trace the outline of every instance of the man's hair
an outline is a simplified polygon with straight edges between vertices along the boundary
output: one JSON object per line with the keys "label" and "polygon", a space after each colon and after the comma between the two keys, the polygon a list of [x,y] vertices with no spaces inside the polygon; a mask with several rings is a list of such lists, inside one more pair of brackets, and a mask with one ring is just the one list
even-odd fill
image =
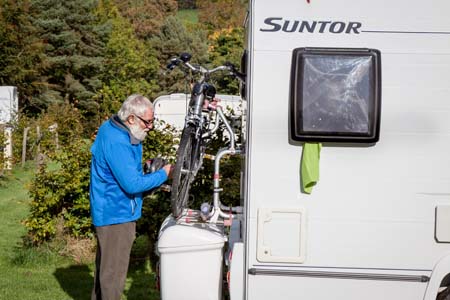
{"label": "man's hair", "polygon": [[141,95],[137,94],[133,94],[128,97],[124,102],[118,112],[118,116],[124,123],[130,115],[133,115],[142,116],[148,108],[149,108],[153,110],[153,105],[149,99]]}

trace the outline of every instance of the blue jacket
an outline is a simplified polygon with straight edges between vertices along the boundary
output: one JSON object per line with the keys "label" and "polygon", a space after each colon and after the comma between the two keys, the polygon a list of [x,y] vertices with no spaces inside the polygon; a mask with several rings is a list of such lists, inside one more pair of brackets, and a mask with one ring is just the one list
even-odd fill
{"label": "blue jacket", "polygon": [[99,130],[94,143],[91,148],[92,158],[91,164],[90,187],[90,198],[91,214],[94,226],[101,226],[124,223],[136,220],[140,218],[142,209],[142,193],[153,188],[160,186],[168,178],[164,170],[160,170],[151,174],[144,175],[142,168],[142,144],[129,133],[128,129],[120,120],[117,116],[113,116],[111,119],[103,123]]}

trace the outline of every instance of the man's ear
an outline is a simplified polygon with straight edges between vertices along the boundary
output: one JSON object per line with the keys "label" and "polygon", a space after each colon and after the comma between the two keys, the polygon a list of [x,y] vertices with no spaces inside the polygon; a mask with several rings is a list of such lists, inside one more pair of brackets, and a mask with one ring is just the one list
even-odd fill
{"label": "man's ear", "polygon": [[126,120],[126,123],[131,124],[129,125],[133,125],[134,124],[136,120],[134,116],[135,115],[129,115]]}

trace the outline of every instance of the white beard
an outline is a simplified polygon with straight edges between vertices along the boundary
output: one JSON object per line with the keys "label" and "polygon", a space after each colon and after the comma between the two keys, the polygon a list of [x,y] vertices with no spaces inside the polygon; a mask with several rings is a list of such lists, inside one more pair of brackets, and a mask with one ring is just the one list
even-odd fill
{"label": "white beard", "polygon": [[139,126],[139,124],[133,124],[135,125],[130,125],[129,128],[132,135],[137,139],[142,142],[145,138],[147,135],[147,131],[146,131]]}

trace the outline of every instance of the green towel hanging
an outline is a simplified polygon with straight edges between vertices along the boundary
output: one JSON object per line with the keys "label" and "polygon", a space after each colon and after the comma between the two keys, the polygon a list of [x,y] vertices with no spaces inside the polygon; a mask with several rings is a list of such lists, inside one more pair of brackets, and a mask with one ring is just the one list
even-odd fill
{"label": "green towel hanging", "polygon": [[321,143],[304,143],[301,161],[301,175],[300,173],[302,192],[309,194],[312,192],[312,188],[315,186],[319,179],[319,167],[320,153],[322,145]]}

